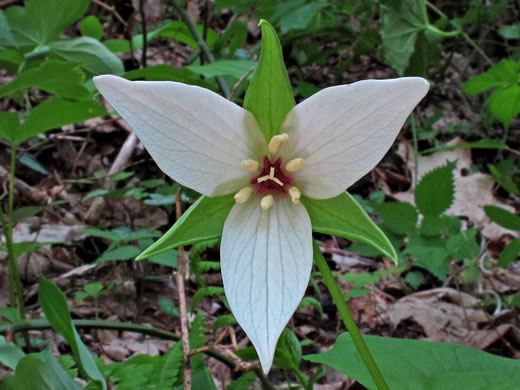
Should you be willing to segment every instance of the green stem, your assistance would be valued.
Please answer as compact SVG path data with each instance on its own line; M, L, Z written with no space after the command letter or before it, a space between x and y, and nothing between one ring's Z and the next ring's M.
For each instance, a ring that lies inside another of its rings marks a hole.
M296 365L293 369L293 370L295 374L302 386L305 390L313 390L309 388L309 384L306 376L300 370Z
M174 333L160 329L137 324L103 320L72 320L73 324L76 328L99 329L134 332L159 338L178 342L180 338ZM34 330L45 330L52 329L51 325L47 320L41 319L23 321L7 325L0 326L0 334L5 334L10 330L15 334L19 332L26 332ZM240 367L234 360L217 352L209 349L206 354L218 360L233 370ZM267 379L259 367L255 365L252 371L256 374L260 381L264 390L275 390L273 386Z
M351 336L355 346L358 351L374 382L379 390L388 390L390 389L363 339L355 321L348 307L345 302L343 295L324 258L316 242L314 242L314 258L317 266L330 293L344 323Z
M474 40L473 40L457 25L452 22L441 10L427 0L426 5L441 17L447 19L450 23L456 30L466 41L468 43L478 52L491 67L495 65L493 62L484 52L477 44ZM442 35L447 34L453 34L454 32L445 33L441 31Z
M205 42L196 29L194 25L189 18L185 10L178 4L176 0L171 0L171 4L182 20L187 26L200 48L209 63L214 63L215 59ZM221 76L216 76L215 78L224 97L228 98L230 94L229 88L224 80Z

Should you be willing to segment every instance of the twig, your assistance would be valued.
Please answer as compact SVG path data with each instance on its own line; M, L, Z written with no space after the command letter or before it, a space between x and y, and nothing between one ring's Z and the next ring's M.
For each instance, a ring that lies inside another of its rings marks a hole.
M184 390L191 390L191 373L190 354L189 335L188 331L189 327L184 284L184 266L185 262L184 249L183 247L178 247L178 260L177 269L175 274L179 300L179 305L181 328L181 335L183 347L184 363ZM176 194L176 219L179 220L182 215L181 190L179 189Z
M171 0L171 4L182 20L187 26L200 48L209 63L214 63L215 61L214 57L203 39L195 28L195 27L189 18L185 10L178 4L176 0ZM223 95L227 98L230 94L229 89L224 79L220 76L216 76L215 78Z
M114 15L117 20L126 27L127 25L127 23L117 11L115 8L115 7L109 5L100 0L93 0L93 2L103 8L104 8Z
M232 101L236 92L236 91L240 85L244 82L255 69L253 66L249 71L240 78L234 85L232 89L231 93L228 98L229 101Z
M144 10L144 0L139 0L139 11L141 19L141 25L143 40L142 54L141 61L141 65L143 68L147 66L147 37L146 16Z

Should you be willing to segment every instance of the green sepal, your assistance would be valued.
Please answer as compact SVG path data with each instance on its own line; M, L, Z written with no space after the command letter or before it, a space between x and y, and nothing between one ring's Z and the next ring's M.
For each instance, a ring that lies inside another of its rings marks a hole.
M243 106L254 115L267 141L280 132L281 126L288 112L294 107L295 103L294 96L287 72L285 67L281 45L275 30L270 23L262 19L259 23L262 32L261 49L258 66L246 93Z
M203 241L212 240L221 236L225 220L235 203L233 196L211 197L201 196L196 202L192 204L166 233L137 257L136 260L141 260L166 251L176 247L194 244Z
M389 258L396 264L398 263L398 256L392 244L386 236L351 195L345 192L334 198L322 200L317 200L302 196L301 201L306 208L311 220L313 232L330 234L362 242L372 246Z

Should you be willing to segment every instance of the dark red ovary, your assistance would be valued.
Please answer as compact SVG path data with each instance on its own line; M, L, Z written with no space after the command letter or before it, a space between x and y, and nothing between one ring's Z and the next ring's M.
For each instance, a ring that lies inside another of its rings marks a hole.
M282 161L280 157L272 164L267 156L264 156L263 162L264 164L259 176L253 178L250 182L250 184L257 184L258 186L256 193L259 195L267 192L271 192L276 191L284 195L287 194L287 186L294 183L293 179L286 177L281 168ZM258 183L258 179L265 176L269 176L271 168L274 168L274 177L284 184L284 186L280 186L279 184L272 180L266 180L262 182Z

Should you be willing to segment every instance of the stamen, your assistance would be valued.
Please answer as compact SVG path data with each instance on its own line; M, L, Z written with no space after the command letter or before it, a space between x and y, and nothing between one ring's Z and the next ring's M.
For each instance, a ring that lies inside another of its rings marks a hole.
M302 158L296 158L294 159L289 161L286 166L285 169L290 172L294 172L300 169L304 166L304 159Z
M267 211L273 204L274 200L272 195L266 195L268 196L264 196L261 201L261 208L265 211Z
M234 198L237 204L242 204L248 201L254 190L250 187L244 187L234 195Z
M293 186L291 186L288 191L290 196L293 203L294 204L298 204L300 201L301 193L297 187Z
M284 133L282 134L273 136L270 141L268 147L268 148L271 153L275 153L278 151L280 144L288 139L288 135Z
M249 171L255 172L258 170L259 164L257 161L250 159L246 160L241 161L241 166L246 169L251 170Z

